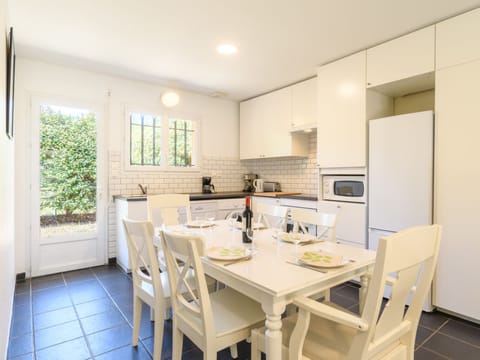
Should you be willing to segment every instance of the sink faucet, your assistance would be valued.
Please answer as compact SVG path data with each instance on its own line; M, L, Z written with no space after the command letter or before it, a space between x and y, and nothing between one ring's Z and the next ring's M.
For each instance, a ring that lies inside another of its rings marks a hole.
M146 195L147 193L147 185L143 186L142 184L138 184L138 186L139 186L141 190L143 195Z

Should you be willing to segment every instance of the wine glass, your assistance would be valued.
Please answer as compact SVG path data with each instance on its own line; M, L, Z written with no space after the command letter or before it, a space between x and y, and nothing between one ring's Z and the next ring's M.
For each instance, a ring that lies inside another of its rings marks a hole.
M252 224L251 228L245 232L247 237L250 241L249 243L244 243L244 246L251 251L252 255L254 253L255 249L255 244L254 246L255 240L254 242L256 233L255 226Z
M231 228L231 230L235 230L237 227L238 220L241 215L239 211L235 210L234 210L227 215L226 219L227 223Z

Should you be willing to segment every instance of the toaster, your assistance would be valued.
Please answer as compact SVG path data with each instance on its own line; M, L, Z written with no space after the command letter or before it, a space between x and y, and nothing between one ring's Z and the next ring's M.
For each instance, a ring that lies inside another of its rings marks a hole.
M280 183L278 182L273 182L265 181L264 184L264 192L280 192L281 190Z

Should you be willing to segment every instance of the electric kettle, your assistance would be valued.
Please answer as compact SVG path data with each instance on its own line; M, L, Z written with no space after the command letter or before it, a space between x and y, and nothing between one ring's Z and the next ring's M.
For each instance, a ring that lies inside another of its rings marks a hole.
M257 192L264 192L264 180L262 179L254 179L253 182L254 191Z

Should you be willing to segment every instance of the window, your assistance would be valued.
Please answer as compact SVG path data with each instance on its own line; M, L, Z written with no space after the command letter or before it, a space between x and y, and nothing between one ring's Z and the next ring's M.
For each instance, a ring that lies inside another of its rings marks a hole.
M192 166L192 150L194 147L194 142L195 126L194 122L190 120L174 119L169 119L169 151L168 162L169 166L184 166L182 167Z
M161 166L161 161L162 132L161 123L161 117L148 114L134 113L130 113L130 165L150 165Z
M128 169L136 169L140 167L144 170L179 170L198 169L196 164L198 143L197 139L198 129L198 122L189 118L183 117L174 117L167 114L158 114L142 112L128 112L128 135L129 148L128 160L126 164Z

